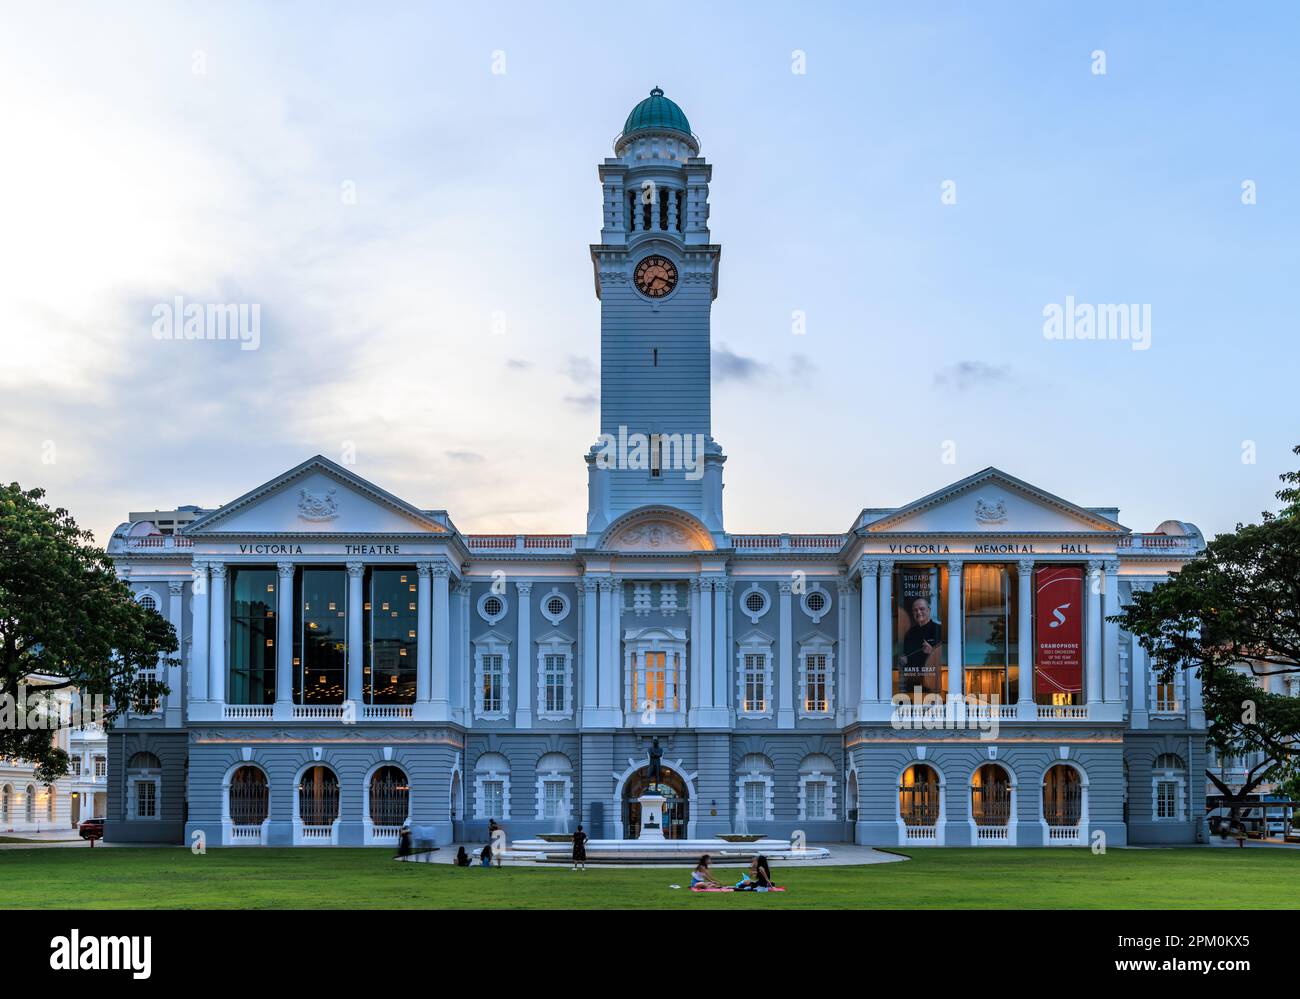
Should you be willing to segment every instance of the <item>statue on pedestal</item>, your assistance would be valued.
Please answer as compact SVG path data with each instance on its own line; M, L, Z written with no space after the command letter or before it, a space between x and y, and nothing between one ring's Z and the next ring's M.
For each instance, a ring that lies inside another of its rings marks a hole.
M660 747L658 736L653 738L649 753L648 777L649 785L652 793L659 793L658 786L661 782L662 776L661 760L664 753Z

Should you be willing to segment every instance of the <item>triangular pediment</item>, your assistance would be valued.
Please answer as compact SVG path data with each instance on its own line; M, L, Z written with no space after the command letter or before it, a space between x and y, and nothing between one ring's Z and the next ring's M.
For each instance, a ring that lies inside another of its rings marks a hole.
M1101 514L1069 502L994 468L989 468L882 516L865 526L868 534L1036 534L1063 535L1084 533L1127 534L1128 529Z
M431 516L322 456L316 456L193 522L185 531L188 536L233 535L284 535L451 534L450 530Z

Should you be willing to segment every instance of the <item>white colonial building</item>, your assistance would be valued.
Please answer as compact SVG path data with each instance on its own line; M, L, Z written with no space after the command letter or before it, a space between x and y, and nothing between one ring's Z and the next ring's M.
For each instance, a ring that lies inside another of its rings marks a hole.
M123 576L176 627L184 665L166 678L172 692L151 715L129 718L112 732L108 839L180 839L201 832L211 844L390 844L405 820L435 827L441 840L482 839L492 818L515 836L584 824L593 837L635 836L653 738L663 750L668 836L700 836L736 830L878 844L1075 845L1101 831L1109 842L1191 842L1199 835L1206 731L1196 678L1158 683L1139 646L1108 620L1135 591L1159 581L1203 546L1197 529L1175 520L1142 535L1122 525L1116 508L1083 507L992 467L896 509L864 508L841 534L730 534L723 523L723 448L711 437L710 307L719 289L719 252L708 229L710 170L681 110L657 89L636 107L599 171L604 225L591 251L601 318L600 437L588 451L589 499L586 527L562 536L462 534L446 511L398 497L322 456L312 458L215 509L172 511L122 524L109 546Z

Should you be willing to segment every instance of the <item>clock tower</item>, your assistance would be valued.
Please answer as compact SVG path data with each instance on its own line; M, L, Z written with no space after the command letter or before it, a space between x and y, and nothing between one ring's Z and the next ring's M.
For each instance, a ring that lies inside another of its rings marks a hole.
M603 203L601 241L591 246L596 293L601 305L600 439L586 455L589 471L588 535L591 544L621 515L649 506L668 506L690 513L718 537L722 532L722 449L710 436L710 312L717 293L720 246L712 243L708 226L711 167L700 155L700 145L681 109L657 87L632 110L614 144L614 155L599 166Z

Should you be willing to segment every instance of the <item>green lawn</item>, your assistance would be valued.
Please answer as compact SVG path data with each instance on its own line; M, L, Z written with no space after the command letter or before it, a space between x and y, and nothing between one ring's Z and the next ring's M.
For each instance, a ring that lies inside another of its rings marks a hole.
M643 908L1293 908L1300 904L1300 851L1211 849L1113 850L1099 857L1087 850L969 849L917 850L907 862L854 867L778 868L775 879L789 888L786 894L699 895L667 887L688 882L688 867L653 869L483 869L394 862L386 851L355 849L214 849L199 857L182 848L62 849L0 850L0 904L5 908Z

